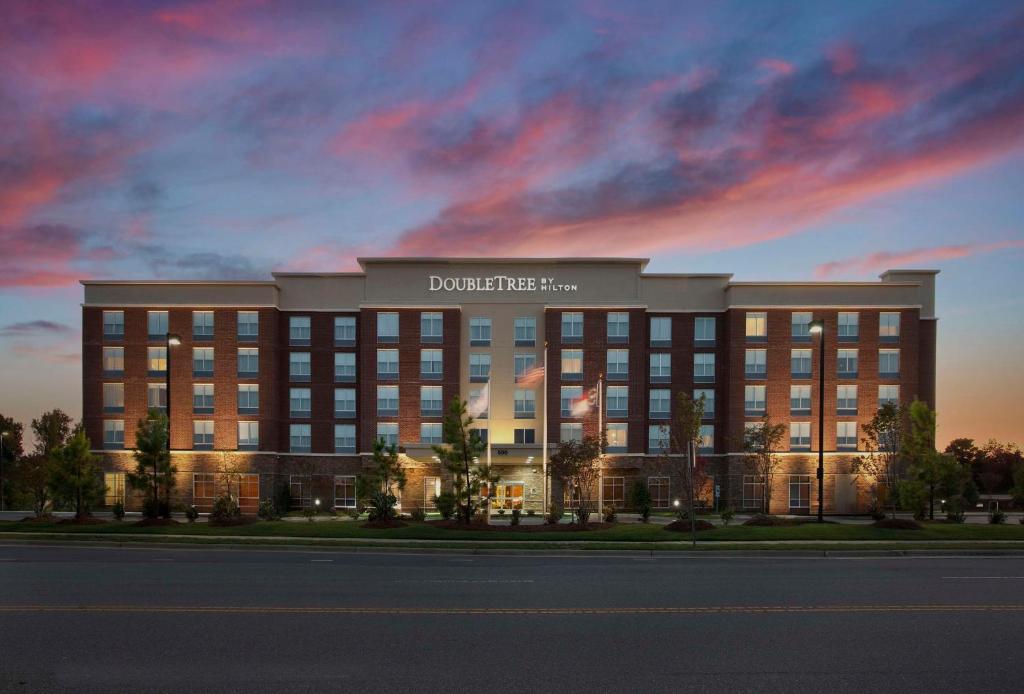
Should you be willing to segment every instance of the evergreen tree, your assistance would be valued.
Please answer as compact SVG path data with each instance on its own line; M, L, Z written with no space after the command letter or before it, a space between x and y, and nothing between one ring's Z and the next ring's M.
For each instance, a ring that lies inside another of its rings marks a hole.
M144 515L151 518L159 516L170 517L170 493L176 482L175 475L178 470L171 464L168 448L168 422L166 414L155 409L150 411L145 419L139 420L136 432L136 447L133 453L136 463L136 470L125 475L130 487L145 492Z
M474 420L467 414L466 403L454 397L445 416L443 427L444 445L433 445L433 450L447 470L451 473L453 488L459 507L460 520L467 524L471 522L475 507L475 500L484 484L491 486L499 480L497 473L486 465L478 462L486 447L476 432L471 429L471 425Z
M406 473L401 464L397 449L394 445L388 446L383 438L378 438L374 443L373 461L374 465L373 470L358 477L359 497L367 500L371 513L371 520L389 520L394 517L399 493L406 486Z
M48 486L54 499L66 505L74 505L75 517L79 519L88 515L92 507L102 504L106 488L102 480L102 473L90 451L91 443L80 426L66 443L52 453L52 463L49 469L49 479Z

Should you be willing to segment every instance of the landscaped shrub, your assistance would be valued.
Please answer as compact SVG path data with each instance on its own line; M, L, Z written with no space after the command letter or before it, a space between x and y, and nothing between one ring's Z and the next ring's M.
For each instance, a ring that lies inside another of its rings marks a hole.
M966 519L964 508L965 508L965 503L962 497L954 497L946 501L946 518L947 522L956 523L964 523Z
M536 511L533 509L528 509L527 512L527 516L532 517L536 516Z
M521 509L513 509L511 516L511 524L517 527L520 523L521 513Z
M358 520L361 513L359 509L353 508L344 510L345 514L353 520Z
M123 502L116 502L112 508L112 513L114 518L118 521L124 520L125 515L125 510Z
M731 506L727 506L721 511L720 516L723 522L723 526L727 526L731 523L735 516L735 511Z
M635 511L641 516L642 522L648 523L651 511L652 499L648 488L646 484L643 480L636 480L631 489L630 501Z
M604 507L603 512L603 518L604 522L609 523L615 523L617 519L616 508L615 510L614 506L609 505Z
M263 520L268 521L276 520L281 517L272 499L264 499L260 501L258 509L258 517Z
M504 510L503 508L498 510L498 515L500 516L504 516L505 514L505 508Z
M228 495L222 495L215 500L212 510L207 521L212 525L228 525L236 523L241 516L241 511L235 499Z
M547 514L545 518L545 524L558 524L564 515L564 511L554 503L551 503Z
M376 490L369 496L368 513L368 518L370 522L381 521L388 521L395 518L395 507L397 503L397 498L391 493L381 490Z
M988 518L990 524L1001 524L1005 523L1006 519L1006 514L1001 509L995 508L989 515L989 520Z
M457 500L455 494L449 491L445 491L440 494L436 495L433 500L443 520L449 520L454 516L456 508Z
M422 522L426 520L426 513L424 509L420 508L417 508L410 512L410 519L417 522Z
M185 510L185 515L189 523L194 523L197 518L199 514L198 510L195 505L189 505Z

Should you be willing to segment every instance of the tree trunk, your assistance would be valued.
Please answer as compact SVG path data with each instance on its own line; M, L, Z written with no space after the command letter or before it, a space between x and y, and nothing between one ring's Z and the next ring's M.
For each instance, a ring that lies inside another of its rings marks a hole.
M934 520L935 487L935 484L930 484L929 487L929 520Z

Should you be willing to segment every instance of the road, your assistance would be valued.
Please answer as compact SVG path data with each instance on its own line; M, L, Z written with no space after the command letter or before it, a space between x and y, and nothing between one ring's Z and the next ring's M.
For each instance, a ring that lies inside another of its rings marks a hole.
M0 544L0 691L290 691L482 691L641 692L664 691L749 692L1019 692L1024 671L1024 640L1019 635L1024 606L1024 557L861 558L756 557L502 556L363 554L308 550L146 547L43 546Z

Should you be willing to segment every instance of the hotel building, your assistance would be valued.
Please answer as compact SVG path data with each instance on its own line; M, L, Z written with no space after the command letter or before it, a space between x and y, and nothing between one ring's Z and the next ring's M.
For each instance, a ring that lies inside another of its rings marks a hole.
M937 271L891 270L873 282L734 282L729 274L657 274L644 272L645 259L441 259L367 258L354 273L275 273L270 281L84 281L83 317L83 422L107 474L108 499L138 508L139 500L124 484L124 472L133 468L134 429L150 407L169 408L178 500L208 510L226 478L247 512L286 484L294 505L353 508L356 477L370 465L373 443L378 436L398 446L409 477L400 502L404 510L427 506L448 481L431 448L441 442L443 413L456 396L485 411L474 425L490 442L490 455L503 480L495 489L497 507L543 511L545 453L564 439L597 433L600 419L609 439L598 494L602 503L626 510L632 481L644 478L658 507L669 507L680 486L663 471L665 433L679 391L706 399L699 454L710 480L702 494L704 504L759 509L762 492L744 467L744 428L766 415L788 428L772 498L773 513L809 513L817 507L817 450L825 446L825 513L859 513L869 509L871 480L853 474L850 461L863 454L862 429L883 402L935 401L936 322L933 290ZM818 441L818 339L808 331L811 320L824 320L824 441ZM572 406L601 382L602 410L582 413ZM546 363L546 379L523 382L521 376ZM168 333L180 337L178 346L168 346Z

